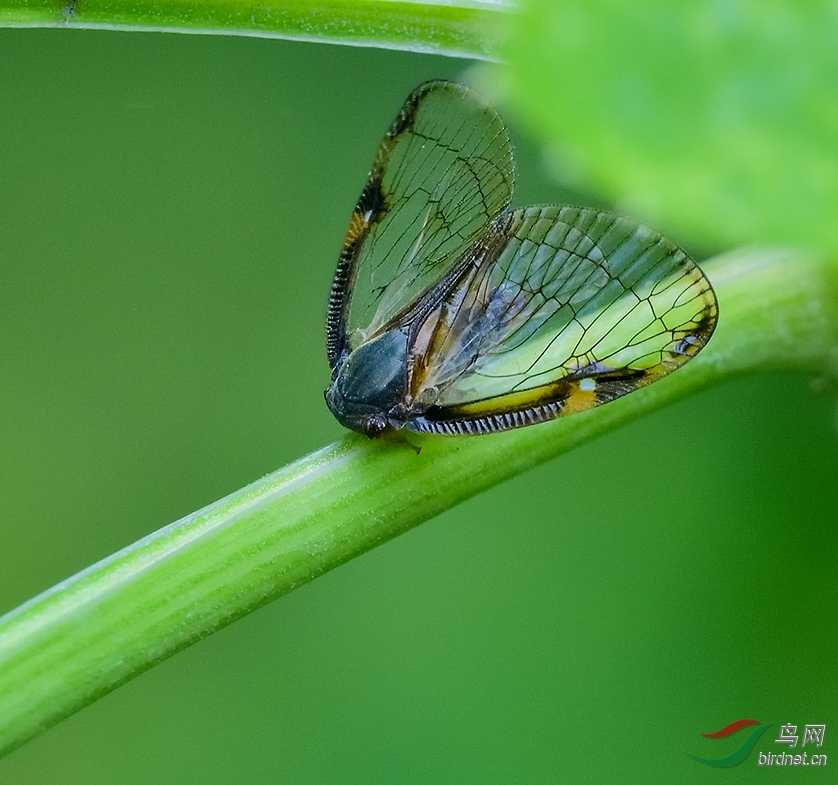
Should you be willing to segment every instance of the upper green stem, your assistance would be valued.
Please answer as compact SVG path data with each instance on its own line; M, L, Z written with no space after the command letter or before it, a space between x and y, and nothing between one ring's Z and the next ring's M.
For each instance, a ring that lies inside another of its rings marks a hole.
M444 3L364 0L156 0L152 2L116 0L0 0L0 26L26 26L95 28L245 35L370 46L482 59L494 59L498 56L497 21L512 7L504 0L454 0Z
M62 583L0 619L0 751L8 751L161 660L271 600L483 490L599 434L684 395L740 373L771 368L800 369L822 374L835 370L838 329L838 264L802 252L751 249L720 256L703 265L718 294L720 323L708 347L688 365L667 378L606 406L539 426L483 437L412 437L421 448L419 455L408 444L373 441L353 434L157 532Z

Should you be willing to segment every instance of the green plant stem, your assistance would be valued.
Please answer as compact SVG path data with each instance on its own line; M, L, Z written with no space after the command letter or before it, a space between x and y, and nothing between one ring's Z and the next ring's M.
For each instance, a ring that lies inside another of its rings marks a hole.
M485 0L454 0L440 3L397 0L152 0L129 2L122 0L0 0L0 26L61 27L131 30L153 30L188 33L245 35L377 47L482 59L495 59L498 54L498 20L509 11L510 4Z
M0 750L8 751L160 661L271 600L487 488L659 406L740 373L768 369L800 369L821 374L834 373L838 330L838 264L798 251L748 249L718 257L704 265L720 300L720 323L714 338L698 358L666 379L611 404L555 422L491 436L466 438L416 437L419 455L408 444L373 441L353 434L157 532L62 583L0 619ZM558 476L554 493L563 493Z

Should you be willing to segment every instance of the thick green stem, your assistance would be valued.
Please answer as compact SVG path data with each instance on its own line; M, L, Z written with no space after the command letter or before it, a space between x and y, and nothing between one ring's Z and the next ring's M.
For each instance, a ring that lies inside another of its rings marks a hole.
M497 21L511 8L507 3L482 0L459 0L444 3L395 0L181 0L138 0L128 3L123 0L0 0L0 26L65 27L134 30L155 30L175 32L244 35L369 46L483 59L494 59L498 56Z
M159 531L68 580L0 619L0 750L10 750L163 659L299 585L430 518L478 492L672 400L738 374L770 368L798 368L822 374L834 372L838 329L838 265L801 252L752 249L720 256L703 265L718 293L721 319L715 337L697 359L668 378L606 406L559 421L492 436L464 438L416 437L420 455L406 443L388 443L351 435Z

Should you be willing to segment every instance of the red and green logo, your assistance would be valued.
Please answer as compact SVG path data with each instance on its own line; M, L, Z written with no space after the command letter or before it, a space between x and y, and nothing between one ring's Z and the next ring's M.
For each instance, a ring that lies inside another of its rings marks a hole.
M730 723L719 730L712 733L700 733L703 737L713 739L720 739L732 736L747 727L753 726L737 749L727 755L717 758L706 758L687 753L691 757L698 761L707 765L719 768L728 768L738 765L747 758L758 740L771 723L761 723L752 719L742 719Z

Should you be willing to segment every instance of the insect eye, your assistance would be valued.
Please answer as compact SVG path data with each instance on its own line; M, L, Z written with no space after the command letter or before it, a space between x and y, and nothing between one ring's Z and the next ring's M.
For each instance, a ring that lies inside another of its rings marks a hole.
M380 435L384 431L387 426L386 418L379 414L370 416L367 420L364 427L364 431L369 438L374 438Z

